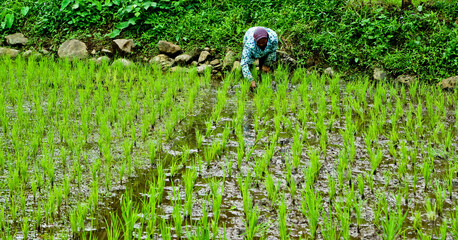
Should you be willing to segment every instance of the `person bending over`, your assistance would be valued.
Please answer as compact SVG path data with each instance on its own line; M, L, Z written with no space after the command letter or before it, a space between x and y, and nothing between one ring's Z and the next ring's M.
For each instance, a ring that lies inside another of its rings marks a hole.
M241 64L242 71L243 75L246 80L251 81L251 88L256 88L256 81L254 80L249 67L256 59L259 59L259 69L266 72L269 72L273 62L276 61L276 52L278 45L278 38L276 33L272 30L268 28L262 27L253 27L248 29L244 36L243 43L243 48ZM261 74L258 74L258 79L261 80Z

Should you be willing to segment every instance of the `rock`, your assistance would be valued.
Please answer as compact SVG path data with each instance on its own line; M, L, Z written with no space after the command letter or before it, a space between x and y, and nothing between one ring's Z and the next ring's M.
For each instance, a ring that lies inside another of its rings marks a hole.
M234 61L235 63L236 57L236 53L234 51L228 50L223 61L223 68L224 70L228 69L233 66Z
M202 51L200 54L198 61L199 63L204 62L205 62L210 55L211 54L207 51Z
M417 81L417 77L409 75L401 75L396 78L396 81L409 86L414 82Z
M173 59L168 56L164 54L159 54L150 60L150 63L153 63L158 65L161 66L162 70L165 71L173 66L175 62Z
M41 51L40 52L45 55L49 54L49 51L45 49L41 49Z
M14 33L16 34L9 35L5 37L6 41L8 45L21 45L23 46L27 44L28 40L22 33Z
M70 60L77 59L85 59L88 55L87 47L86 44L81 41L74 39L65 42L59 47L58 52L58 56L61 58L69 58Z
M206 73L204 72L208 69L210 69L211 71L212 67L213 66L204 64L197 67L197 73L201 74Z
M101 50L101 53L105 54L109 54L107 55L112 54L112 51L108 49L105 49L105 48Z
M159 51L164 54L166 54L170 56L173 56L181 52L181 47L177 45L170 42L164 41L159 41L158 46Z
M324 70L324 74L332 78L335 76L335 72L333 68L331 67L329 67Z
M102 56L98 58L97 58L95 62L96 62L96 65L102 65L104 62L108 62L112 60L108 57L106 56Z
M380 68L379 69L378 67L374 69L373 78L378 81L385 80L387 79L387 73L384 69Z
M115 52L125 54L131 53L133 46L134 48L134 43L133 39L117 39L113 41L112 45Z
M30 50L28 50L24 52L23 51L22 56L23 58L27 58L26 59L31 57L36 59L42 56L42 54L41 53Z
M278 63L283 64L281 65L286 66L290 68L291 69L296 67L297 65L297 61L293 58L287 53L286 52L277 50L277 55Z
M190 70L188 68L177 66L173 67L170 70L171 73L186 73Z
M454 89L458 84L458 76L454 76L446 79L443 79L440 84L443 89Z
M178 56L175 59L175 61L177 64L184 65L190 62L192 58L192 56L188 54L182 54Z
M191 66L196 67L198 66L198 62L197 61L193 61L191 64Z
M222 70L222 64L217 64L219 65L215 65L214 64L213 69L219 70Z
M120 59L116 59L112 64L112 66L116 66L131 67L135 66L134 63L129 60L122 58Z
M213 66L218 65L220 64L220 60L219 59L215 59L211 61L210 64L211 65Z
M202 50L205 51L210 52L212 50L208 47L206 47Z
M20 51L18 50L7 48L0 47L0 57L4 56L8 56L12 58L16 58L18 55Z
M92 55L95 55L96 54L96 50L94 48L91 52Z
M232 71L237 71L241 70L241 63L238 61L234 61L232 68Z

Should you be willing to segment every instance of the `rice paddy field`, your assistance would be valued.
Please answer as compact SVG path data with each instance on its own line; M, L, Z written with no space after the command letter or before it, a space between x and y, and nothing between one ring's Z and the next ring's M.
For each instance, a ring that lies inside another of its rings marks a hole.
M301 69L293 71L278 68L273 75L266 75L253 93L239 72L229 73L222 79L212 79L210 71L198 76L195 68L186 73L164 73L155 65L140 65L130 68L46 59L38 60L0 59L0 239L296 239L458 239L457 174L458 92L443 92L439 86L415 83L409 87L386 82L373 82L366 78L349 81L339 77L331 78Z

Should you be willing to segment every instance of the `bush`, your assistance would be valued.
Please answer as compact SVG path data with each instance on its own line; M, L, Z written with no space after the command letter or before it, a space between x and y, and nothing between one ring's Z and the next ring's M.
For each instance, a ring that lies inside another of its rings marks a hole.
M407 11L400 10L400 0L391 0L384 4L370 4L363 0L281 0L260 0L255 2L244 0L223 0L217 1L189 0L27 0L22 2L7 0L2 3L2 9L0 35L19 31L28 31L28 35L41 36L60 34L65 36L80 31L97 32L106 38L123 37L136 39L139 47L146 53L154 53L156 44L160 40L173 41L187 48L211 46L221 51L228 47L241 51L241 47L243 35L248 28L259 25L267 26L277 31L280 37L280 48L289 51L297 58L300 65L318 64L318 67L332 66L341 71L368 71L377 64L391 71L392 75L413 74L432 80L457 74L457 52L458 1L414 1L415 7ZM15 18L11 24L11 16Z

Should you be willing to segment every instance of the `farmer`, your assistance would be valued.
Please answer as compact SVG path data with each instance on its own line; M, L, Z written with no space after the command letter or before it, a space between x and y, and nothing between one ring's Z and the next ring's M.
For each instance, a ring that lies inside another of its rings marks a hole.
M243 48L241 64L242 71L243 75L246 80L251 81L251 89L256 88L256 81L254 80L249 67L255 60L255 59L259 59L259 69L265 72L270 72L270 67L275 60L276 62L276 52L278 44L278 38L276 33L272 30L268 28L262 27L251 27L245 34L243 42ZM260 73L258 79L261 80L261 75Z

